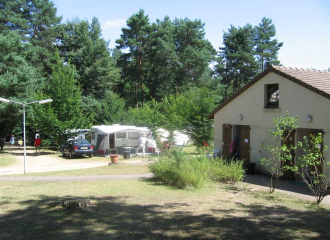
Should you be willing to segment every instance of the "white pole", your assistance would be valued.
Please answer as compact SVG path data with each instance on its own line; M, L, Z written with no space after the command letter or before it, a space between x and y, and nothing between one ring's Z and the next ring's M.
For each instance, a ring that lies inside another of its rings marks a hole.
M42 104L51 102L54 100L52 99L46 99L23 104L24 103L21 103L7 99L3 98L0 97L0 102L10 103L14 103L18 104L23 105L23 129L24 153L24 173L26 173L26 145L25 122L25 105L36 103Z
M25 129L25 104L23 104L23 138L24 154L24 175L26 172L26 138L25 134L26 136Z

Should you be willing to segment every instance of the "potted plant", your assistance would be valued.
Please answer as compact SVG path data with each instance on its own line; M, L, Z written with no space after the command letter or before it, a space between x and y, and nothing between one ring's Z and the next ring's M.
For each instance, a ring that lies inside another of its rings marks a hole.
M118 156L120 155L116 154L110 154L111 162L113 163L117 163L118 161Z

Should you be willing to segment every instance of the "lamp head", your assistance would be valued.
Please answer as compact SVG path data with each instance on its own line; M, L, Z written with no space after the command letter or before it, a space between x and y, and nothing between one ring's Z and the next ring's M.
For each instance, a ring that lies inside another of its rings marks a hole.
M3 98L0 97L0 102L8 103L12 102L10 100Z
M48 103L53 101L53 99L45 99L38 102L40 104Z

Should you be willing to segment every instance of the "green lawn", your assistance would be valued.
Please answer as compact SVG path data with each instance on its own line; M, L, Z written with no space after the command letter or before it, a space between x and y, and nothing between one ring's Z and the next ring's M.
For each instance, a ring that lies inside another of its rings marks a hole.
M0 239L315 239L326 239L330 237L328 226L330 218L330 208L326 206L317 206L311 203L282 194L276 193L271 195L265 190L256 190L249 185L242 183L235 186L221 185L214 190L208 189L197 191L178 190L150 180L130 180L83 181L26 182L20 181L0 182L0 224L1 228ZM114 174L146 172L145 166L111 165L102 169L76 170L76 174L69 175L82 175L87 170L91 176L108 170ZM77 198L89 199L92 204L86 208L65 209L62 205L63 200ZM53 177L61 173L52 173Z

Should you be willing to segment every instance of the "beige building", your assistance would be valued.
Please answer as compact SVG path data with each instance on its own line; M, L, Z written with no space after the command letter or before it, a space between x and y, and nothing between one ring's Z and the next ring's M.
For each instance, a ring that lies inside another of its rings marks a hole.
M291 68L280 66L270 66L253 80L228 99L209 114L208 118L214 118L214 130L215 134L214 138L215 148L221 150L223 156L230 157L229 146L231 141L237 139L238 141L238 158L256 163L256 170L260 172L266 172L264 168L260 165L259 158L268 157L268 153L260 146L262 142L270 143L270 139L268 135L268 131L275 128L273 121L274 118L281 116L285 117L288 110L290 116L294 117L298 116L299 128L292 135L292 139L293 143L303 140L303 136L308 136L312 134L322 133L324 138L324 144L330 147L330 72L314 70ZM326 161L330 161L330 148L324 155ZM294 161L301 154L300 149L293 153ZM294 178L293 173L288 173L286 178Z

